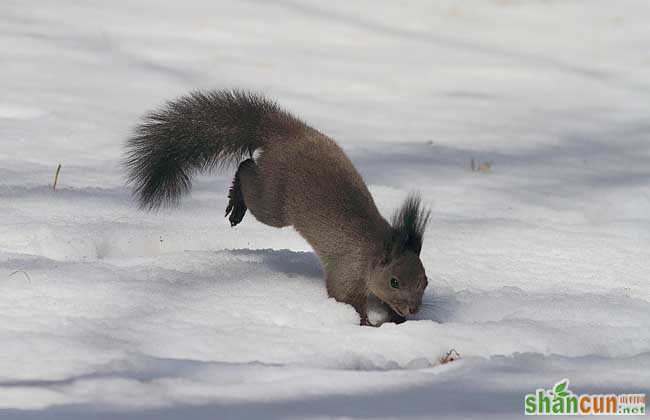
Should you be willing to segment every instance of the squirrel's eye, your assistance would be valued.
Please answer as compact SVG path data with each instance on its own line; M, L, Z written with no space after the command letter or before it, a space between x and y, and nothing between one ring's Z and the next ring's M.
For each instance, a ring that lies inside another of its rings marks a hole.
M399 289L399 280L395 277L391 277L390 280L390 286L395 289Z

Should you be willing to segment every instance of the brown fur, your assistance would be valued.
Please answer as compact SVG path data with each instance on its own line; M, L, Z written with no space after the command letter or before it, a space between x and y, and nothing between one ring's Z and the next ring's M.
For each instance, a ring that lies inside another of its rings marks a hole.
M244 160L239 166L229 194L230 203L226 212L233 226L240 222L247 208L262 223L276 227L293 226L311 245L322 262L325 273L328 294L339 301L351 304L360 314L362 324L368 325L366 302L371 292L401 317L417 311L427 282L419 254L428 214L420 209L419 200L411 198L394 218L392 226L381 216L362 178L346 155L333 140L280 109L272 103L253 95L220 91L212 94L214 100L233 99L245 102L251 98L264 106L264 110L255 114L255 120L246 125L245 115L232 126L211 128L207 132L217 139L182 137L187 145L175 147L195 153L220 153L219 136L222 131L234 136L226 146L251 155L255 149L262 149L257 158ZM159 137L160 127L147 137L148 131L141 126L136 146L131 145L126 166L130 169L130 179L136 182L136 192L147 191L149 196L140 198L143 206L154 208L161 203L147 197L163 197L171 201L177 200L173 167L166 179L156 179L149 173L142 173L142 167L167 167L164 153L155 153L155 163L146 151L175 140ZM167 111L175 118L168 118L164 110L159 112L164 121L181 119L184 129L192 129L187 120L192 115L178 115L173 106ZM252 146L237 143L235 132L243 126L247 135L257 133ZM211 115L205 113L203 102L199 101L194 113L208 119L199 123L210 124ZM217 106L214 121L227 121L222 107ZM173 194L156 190L157 185L174 187ZM234 152L228 152L211 160L211 164L227 157L231 158ZM399 282L399 289L390 286L393 277ZM185 165L184 170L204 170ZM181 99L183 105L191 101L191 97ZM174 164L181 166L178 157L173 157ZM202 143L217 142L209 147Z

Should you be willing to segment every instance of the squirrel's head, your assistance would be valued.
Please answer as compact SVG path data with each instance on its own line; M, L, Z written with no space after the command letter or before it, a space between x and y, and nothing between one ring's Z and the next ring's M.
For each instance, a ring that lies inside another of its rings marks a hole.
M393 216L391 220L392 229L385 239L381 253L371 272L368 284L369 289L375 296L388 305L397 313L402 316L416 313L421 303L423 294L428 283L424 268L419 256L421 251L424 231L431 212L422 208L420 197L411 194L406 200L402 206Z

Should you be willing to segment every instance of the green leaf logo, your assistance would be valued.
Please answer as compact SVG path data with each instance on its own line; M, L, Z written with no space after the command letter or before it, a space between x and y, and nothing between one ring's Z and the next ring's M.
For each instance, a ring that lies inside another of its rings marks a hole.
M568 383L568 379L564 379L564 380L559 382L554 386L553 391L555 398L560 398L565 397L570 395L570 394L567 390Z

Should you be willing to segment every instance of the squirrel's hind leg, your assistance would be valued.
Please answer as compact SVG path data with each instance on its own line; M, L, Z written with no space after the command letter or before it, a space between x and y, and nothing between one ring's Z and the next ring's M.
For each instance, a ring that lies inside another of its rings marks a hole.
M253 159L247 159L241 163L238 169L235 181L240 192L241 200L244 211L247 207L256 219L262 223L274 227L284 227L290 225L283 216L283 209L282 211L284 197L279 191L277 185L273 184L274 179L261 176L258 165Z
M228 194L229 202L225 212L225 216L230 215L229 220L232 227L236 226L243 218L247 210L247 207L241 190L240 171L244 162L242 162L237 170Z

